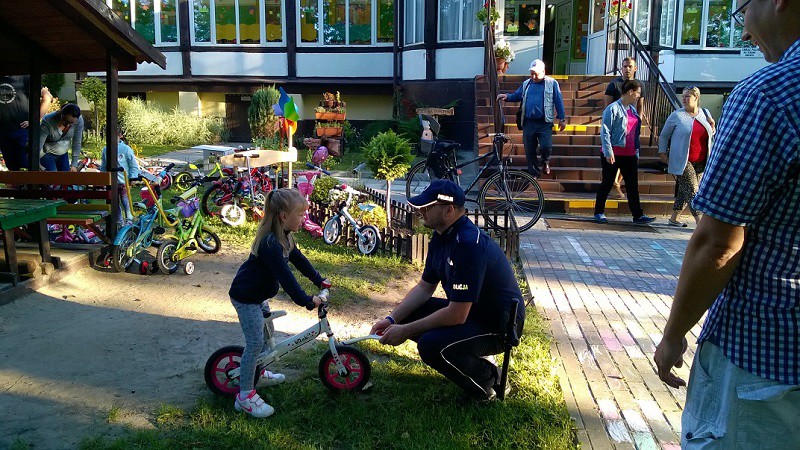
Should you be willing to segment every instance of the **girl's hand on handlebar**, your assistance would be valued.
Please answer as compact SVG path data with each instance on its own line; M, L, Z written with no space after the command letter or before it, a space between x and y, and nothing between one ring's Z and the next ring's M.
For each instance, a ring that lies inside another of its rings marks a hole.
M312 302L313 302L315 308L318 308L326 299L323 298L316 295L315 294L312 298Z
M332 285L332 282L327 278L326 278L321 282L320 287L324 289L330 289Z

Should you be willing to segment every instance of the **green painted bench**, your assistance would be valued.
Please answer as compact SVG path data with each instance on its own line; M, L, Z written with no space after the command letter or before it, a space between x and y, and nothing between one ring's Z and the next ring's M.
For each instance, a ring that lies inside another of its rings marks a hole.
M31 224L37 224L35 231L42 262L53 263L57 266L57 261L53 261L50 252L49 237L47 230L46 221L57 215L57 208L65 203L65 200L0 198L0 228L3 232L5 258L9 268L9 272L0 272L0 277L7 279L15 286L19 281L19 269L16 252L16 247L13 229Z

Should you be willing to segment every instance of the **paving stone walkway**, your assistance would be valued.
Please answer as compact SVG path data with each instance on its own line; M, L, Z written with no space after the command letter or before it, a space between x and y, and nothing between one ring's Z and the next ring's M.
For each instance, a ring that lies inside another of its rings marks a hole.
M680 417L685 398L685 388L678 390L667 387L657 376L652 358L668 315L687 242L692 229L675 229L656 225L648 232L535 229L522 234L520 246L526 275L538 310L548 322L553 338L551 351L555 361L569 411L576 425L582 448L604 449L625 448L648 449L679 449ZM700 325L692 330L686 362L692 361ZM688 378L687 365L677 373Z

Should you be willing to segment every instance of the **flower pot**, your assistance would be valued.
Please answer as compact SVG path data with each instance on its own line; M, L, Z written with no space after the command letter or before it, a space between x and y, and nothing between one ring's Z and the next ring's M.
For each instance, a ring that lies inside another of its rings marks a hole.
M505 59L501 58L495 58L496 62L497 75L501 75L506 73L507 68L507 62Z
M331 120L336 121L344 121L346 117L346 113L336 113L334 118Z
M334 121L336 116L336 113L332 112L327 112L327 111L322 115L324 116L323 120L328 121Z
M325 127L316 127L316 133L318 137L326 137L326 132L327 128Z
M330 108L334 107L335 100L323 100L323 103L325 107Z
M338 137L342 135L342 127L329 127L327 128L326 129L326 136L331 137Z
M316 120L325 120L324 117L325 113L323 112L315 112L315 116Z

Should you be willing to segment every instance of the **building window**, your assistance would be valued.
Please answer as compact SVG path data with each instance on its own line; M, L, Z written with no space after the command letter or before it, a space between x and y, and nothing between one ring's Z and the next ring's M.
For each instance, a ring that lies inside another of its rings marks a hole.
M503 34L506 36L538 36L540 31L541 9L541 3L538 1L514 0L505 0L504 4L503 21Z
M177 0L106 0L107 6L113 10L116 15L128 23L143 37L150 43L156 45L169 45L178 43L178 31Z
M476 14L479 8L483 8L483 2L479 0L440 0L439 5L439 19L438 30L439 42L456 41L479 40L483 39L483 24L476 19Z
M649 33L650 11L650 0L639 0L634 2L634 9L629 17L632 21L631 25L639 40L646 45L649 43Z
M192 0L192 39L195 44L242 45L254 45L283 42L283 3L279 0Z
M677 0L663 0L660 19L659 34L659 45L667 47L674 47L675 16L677 5Z
M298 18L298 26L300 43L330 45L361 45L392 44L394 40L394 0L300 0ZM320 20L320 12L322 12L322 27L319 26Z
M424 0L406 0L405 7L405 44L408 45L420 43L424 43Z
M679 29L678 46L684 48L714 49L725 48L740 48L747 45L741 41L741 27L735 24L730 14L735 8L736 0L682 0L679 11L680 22Z

